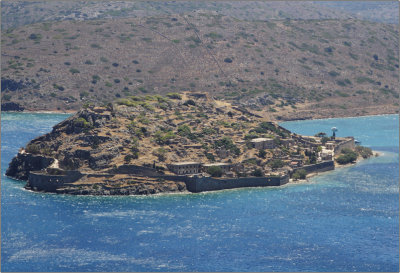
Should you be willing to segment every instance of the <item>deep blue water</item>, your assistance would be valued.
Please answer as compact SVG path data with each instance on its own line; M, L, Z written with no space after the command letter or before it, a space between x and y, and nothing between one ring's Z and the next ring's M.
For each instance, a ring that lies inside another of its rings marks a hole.
M8 164L19 148L35 137L51 130L52 126L68 116L53 114L39 114L3 113L1 127L1 172L2 176L1 193L1 261L2 271L399 271L399 119L397 115L340 119L288 122L282 125L295 132L312 135L320 131L329 132L332 126L338 127L338 136L353 135L365 145L384 152L383 156L371 158L351 167L340 169L312 178L309 183L288 185L274 188L251 188L196 194L114 197L72 196L29 192L23 189L24 182L9 179L4 176Z

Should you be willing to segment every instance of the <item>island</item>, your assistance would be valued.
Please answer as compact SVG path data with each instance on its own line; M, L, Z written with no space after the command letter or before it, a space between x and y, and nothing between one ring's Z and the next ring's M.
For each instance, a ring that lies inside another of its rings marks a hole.
M119 99L106 105L98 106L87 104L74 115L54 126L51 132L30 141L11 161L6 175L13 178L26 181L26 188L35 191L69 194L92 195L131 195L154 194L168 192L199 192L246 187L279 186L286 184L292 179L304 179L307 174L332 170L335 168L335 159L342 164L355 161L359 155L367 157L373 153L367 148L357 146L353 137L336 137L334 133L329 137L324 133L308 136L295 134L273 122L242 107L232 105L227 102L215 99L207 93L195 92L169 93L165 96L158 95L134 96Z

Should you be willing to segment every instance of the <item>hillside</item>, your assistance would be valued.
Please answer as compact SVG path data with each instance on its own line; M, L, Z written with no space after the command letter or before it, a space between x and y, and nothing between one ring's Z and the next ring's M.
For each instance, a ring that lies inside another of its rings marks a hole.
M315 4L338 11L341 11L354 16L359 19L388 23L395 24L399 24L399 3L395 1L314 1Z
M166 169L166 163L185 161L222 161L239 162L246 158L254 157L256 150L251 150L247 153L240 153L234 142L241 140L249 133L250 138L265 137L267 133L271 137L288 135L286 131L281 131L272 126L273 131L267 130L261 135L254 132L250 134L249 130L257 128L263 119L245 111L220 101L215 101L203 93L186 94L182 96L172 92L166 97L149 95L142 97L138 96L116 100L114 104L110 104L106 107L94 107L89 105L73 116L55 126L52 132L31 141L26 148L26 152L55 158L59 161L58 165L64 169L78 169L86 171L97 171L104 172L124 163L151 166L155 160L157 165ZM218 149L216 143L225 137L230 139L229 143L221 143Z
M1 21L3 30L39 22L73 20L80 21L85 20L104 19L130 18L189 13L197 11L210 12L216 12L222 15L226 15L245 20L273 20L290 18L291 19L343 19L353 17L342 10L332 9L318 5L309 1L275 1L271 2L261 1L235 1L231 2L225 1L212 2L208 1L183 1L175 2L127 1L45 1L10 1L6 0L1 2L2 14ZM386 14L397 14L395 9L388 13L386 9Z
M35 24L8 30L2 37L2 103L13 102L28 110L55 110L66 111L77 110L86 102L105 104L117 98L140 94L165 94L169 92L194 91L207 91L215 97L258 110L264 110L259 114L274 119L284 119L392 113L398 111L398 70L398 32L396 26L355 20L312 20L246 21L209 12L196 12L189 15L176 15L100 20L51 22Z

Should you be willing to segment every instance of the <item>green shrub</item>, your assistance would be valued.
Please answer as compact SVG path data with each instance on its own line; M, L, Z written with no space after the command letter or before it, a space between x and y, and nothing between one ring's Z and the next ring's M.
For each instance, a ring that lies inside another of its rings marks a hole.
M71 68L69 71L70 73L75 74L80 73L80 71L79 70L75 68Z
M211 153L205 152L205 155L208 160L212 162L216 161L215 160L215 158L213 154Z
M195 106L196 104L194 100L190 99L186 101L185 101L184 105L188 106L189 105Z
M275 160L272 160L269 164L272 169L276 169L281 168L284 166L284 162L282 160L278 159L273 159Z
M183 136L187 136L191 134L191 130L189 126L185 125L182 125L178 127L178 135Z
M230 151L236 155L236 156L240 155L240 150L233 142L229 137L223 137L222 139L214 141L214 148L216 149L221 148L225 148L225 149Z
M164 148L160 148L156 149L154 152L153 150L153 155L157 156L159 161L165 161L167 152Z
M83 91L81 92L80 93L80 99L82 99L89 96L89 93L87 91Z
M267 153L266 152L265 150L259 150L258 155L258 157L263 158L265 158Z
M345 41L342 43L346 46L351 47L352 43L351 45L351 42Z
M177 93L168 93L166 96L171 99L175 99L180 100L182 99L181 95Z
M252 176L259 177L263 177L264 175L261 169L258 168L256 169L252 172Z
M37 34L34 33L30 34L28 38L35 41L35 42L39 42L41 40L42 36L41 34Z
M305 179L307 174L307 172L303 169L299 169L301 170L296 170L292 177L292 178L296 180L299 179Z
M165 133L160 130L158 130L154 135L154 139L156 143L162 145L166 144L169 140L174 139L176 137L174 133L171 131L165 132Z
M338 72L334 71L330 71L328 74L333 77L339 76L341 74Z
M85 118L81 117L74 120L74 125L78 127L87 128L91 128L92 126Z
M228 63L232 63L233 62L231 58L226 58L225 57L224 62Z
M223 173L222 169L218 166L212 166L207 169L207 173L208 173L213 177L221 177Z
M93 48L96 49L101 49L101 46L95 43L94 43L90 45L92 49Z
M340 164L344 164L351 163L355 161L356 161L357 157L357 153L350 149L346 148L345 148L341 150L341 155L335 160Z
M57 89L61 91L64 91L65 89L63 86L55 84L53 84L53 86L56 90Z
M373 155L373 153L371 149L367 147L361 146L357 146L355 149L355 150L358 154L364 158L367 158Z

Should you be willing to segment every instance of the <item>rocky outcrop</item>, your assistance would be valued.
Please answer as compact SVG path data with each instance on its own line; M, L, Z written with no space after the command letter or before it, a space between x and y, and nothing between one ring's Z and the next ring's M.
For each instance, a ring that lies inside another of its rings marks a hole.
M24 109L24 107L23 107L17 103L13 102L5 102L7 103L2 103L1 106L1 111L23 111Z
M16 81L12 79L6 78L1 78L1 91L15 91L23 89L27 86L27 85L28 84L23 81L22 80Z
M84 195L147 195L161 193L187 192L186 184L183 182L171 182L165 183L150 184L138 183L137 184L125 187L113 187L102 185L97 184L88 186L76 186L59 188L54 192L61 194Z
M6 172L6 175L20 180L28 180L29 174L32 171L38 171L48 167L54 162L54 158L52 158L40 155L35 155L21 151L17 156L12 159Z

